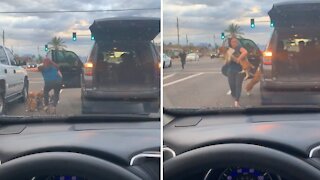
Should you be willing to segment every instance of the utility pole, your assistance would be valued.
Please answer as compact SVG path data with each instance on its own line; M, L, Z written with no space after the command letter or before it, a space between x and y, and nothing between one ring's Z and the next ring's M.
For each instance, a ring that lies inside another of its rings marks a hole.
M3 29L3 46L5 46L5 33Z
M188 41L188 37L186 33L186 41L187 47L189 45Z
M177 33L178 41L178 45L180 45L180 40L179 37L180 39L179 35L180 37L179 30L179 20L177 16Z

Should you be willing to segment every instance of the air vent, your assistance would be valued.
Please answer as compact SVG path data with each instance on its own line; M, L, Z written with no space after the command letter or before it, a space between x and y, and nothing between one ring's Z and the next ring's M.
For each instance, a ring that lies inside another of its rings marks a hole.
M147 151L149 152L144 152L136 155L132 157L130 162L130 166L132 166L138 163L140 161L138 160L150 158L155 158L160 159L161 157L161 156L160 152L156 151Z
M169 160L170 159L176 156L175 150L174 152L171 148L168 147L164 147L163 150L163 161Z

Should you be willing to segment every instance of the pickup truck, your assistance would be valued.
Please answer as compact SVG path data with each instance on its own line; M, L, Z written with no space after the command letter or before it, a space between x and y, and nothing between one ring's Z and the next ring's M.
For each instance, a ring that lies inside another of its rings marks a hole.
M27 98L28 94L28 89L29 85L28 76L26 70L18 64L15 60L13 53L8 48L1 46L0 47L0 114L5 114L6 110L6 107L7 103L19 100L22 102L25 102Z

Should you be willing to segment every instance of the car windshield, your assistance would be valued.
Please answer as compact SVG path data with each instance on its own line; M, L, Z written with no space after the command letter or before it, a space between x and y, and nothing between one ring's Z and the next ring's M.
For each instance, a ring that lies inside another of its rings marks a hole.
M160 0L116 1L57 1L49 0L39 1L21 0L13 1L5 0L0 2L0 32L1 36L0 51L0 113L4 119L8 116L37 117L84 116L89 117L97 115L146 117L159 118L160 114L160 53L160 10L161 4Z
M317 107L320 102L320 72L318 68L320 63L320 41L319 32L320 28L319 21L320 1L293 1L287 0L253 1L246 0L242 1L179 1L164 0L164 32L163 37L164 53L172 55L172 66L164 68L163 75L163 102L165 110L180 110L235 109L286 107Z

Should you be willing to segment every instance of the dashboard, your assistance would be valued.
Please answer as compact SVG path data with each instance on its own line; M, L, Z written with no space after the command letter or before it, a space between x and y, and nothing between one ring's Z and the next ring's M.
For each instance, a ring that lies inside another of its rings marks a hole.
M320 130L320 113L290 113L288 114L271 114L265 115L261 114L249 115L244 114L191 116L181 117L166 116L172 121L164 126L164 176L171 177L166 179L188 179L219 180L300 180L293 177L294 172L291 173L285 166L280 164L288 159L294 159L299 161L299 168L306 168L319 175L316 179L320 179ZM175 178L172 178L172 174L175 174ZM277 164L277 159L281 163ZM191 162L195 165L188 164ZM218 155L214 157L214 153Z
M112 167L121 168L141 179L160 179L160 146L161 142L160 135L160 121L144 121L130 122L122 120L121 121L101 122L101 119L96 123L93 119L90 123L81 121L77 122L66 122L58 120L48 122L42 121L34 122L0 124L0 177L3 171L1 170L2 166L19 159L37 157L32 155L41 155L46 158L50 156L43 156L48 154L59 155L56 157L72 157L67 154L75 155L75 160L78 160L77 156L83 157L96 160L101 163L109 163ZM63 173L63 169L59 169L62 173L51 172L49 168L46 174L44 171L39 174L35 174L26 179L35 180L92 180L84 175L78 169L79 174L69 173ZM77 168L81 169L83 165L74 164L70 164L70 168ZM51 165L59 167L52 162L44 162L44 166ZM66 159L65 163L69 163Z

